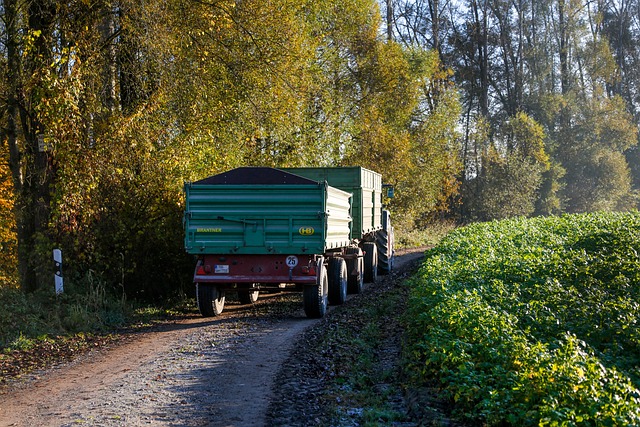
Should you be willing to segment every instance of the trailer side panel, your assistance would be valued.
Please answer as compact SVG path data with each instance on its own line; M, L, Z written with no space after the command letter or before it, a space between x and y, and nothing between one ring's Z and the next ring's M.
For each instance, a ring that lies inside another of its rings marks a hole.
M212 178L185 185L186 202L185 219L185 249L192 254L321 254L330 249L348 246L350 225L349 202L350 194L331 187L325 183L306 180L296 184L270 184L250 183L218 184ZM224 179L228 182L234 179Z

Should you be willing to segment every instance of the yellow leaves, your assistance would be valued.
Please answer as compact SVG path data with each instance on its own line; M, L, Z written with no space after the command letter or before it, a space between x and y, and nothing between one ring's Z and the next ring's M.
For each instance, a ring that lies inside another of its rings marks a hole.
M542 126L537 121L527 114L523 112L519 112L504 124L501 129L501 134L504 139L504 143L507 148L508 154L515 154L525 159L532 159L544 166L547 170L550 165L550 160L545 148L544 141L546 136Z
M11 178L11 174L8 165L8 151L5 144L1 144L0 147L0 286L4 286L8 285L15 286L17 282L17 241L15 219L13 212L14 201L15 197Z

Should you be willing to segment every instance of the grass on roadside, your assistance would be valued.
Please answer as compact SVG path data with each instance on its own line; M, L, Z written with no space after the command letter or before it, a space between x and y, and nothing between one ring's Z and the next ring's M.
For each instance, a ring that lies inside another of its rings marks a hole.
M449 233L456 228L455 223L446 221L435 222L426 227L418 229L417 228L407 229L401 225L394 225L395 229L395 245L396 249L413 248L417 247L432 246L436 244L441 240Z
M399 425L412 422L406 402L405 364L402 356L404 316L409 290L400 277L385 282L369 295L358 298L358 302L333 313L330 327L319 344L321 353L327 356L330 380L327 385L326 404L332 408L330 426L357 425L365 427ZM429 246L435 244L456 227L449 223L434 225L428 229L408 231L396 228L396 249ZM421 408L421 414L428 413L429 425L440 425L440 421L448 418L434 398L433 407Z
M403 302L404 297L398 289L377 293L374 298L363 298L358 305L353 305L333 316L331 332L327 333L321 345L324 352L331 355L330 374L333 378L327 386L329 390L327 399L333 407L333 425L340 425L348 419L355 421L362 426L373 426L386 425L390 423L407 421L407 416L403 406L398 403L402 401L403 391L398 381L400 376L399 365L396 359L399 355L400 338L397 310Z

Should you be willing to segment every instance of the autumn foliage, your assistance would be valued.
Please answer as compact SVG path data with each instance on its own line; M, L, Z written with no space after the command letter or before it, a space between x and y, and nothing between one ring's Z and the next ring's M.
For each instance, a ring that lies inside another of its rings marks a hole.
M18 282L17 269L17 244L15 228L15 218L13 214L14 200L14 195L10 172L7 163L0 163L0 286L17 286ZM6 147L0 145L0 155L6 159Z
M2 87L6 102L2 148L0 228L7 267L1 272L27 292L53 288L51 250L58 247L63 251L65 280L71 288L89 290L88 282L100 282L110 297L159 302L191 292L192 261L182 247L183 184L239 166L360 165L383 173L385 182L395 185L398 196L389 206L409 229L436 209L446 209L448 195L456 192L455 176L458 172L455 125L459 113L457 95L437 55L379 38L381 22L378 5L372 0L326 1L249 1L89 2L71 3L34 0L26 4L3 1L5 52ZM429 125L431 116L439 123L437 134Z

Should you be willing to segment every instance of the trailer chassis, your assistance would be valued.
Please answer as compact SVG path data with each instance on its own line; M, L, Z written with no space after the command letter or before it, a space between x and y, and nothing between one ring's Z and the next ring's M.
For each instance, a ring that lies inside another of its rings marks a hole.
M233 291L237 292L241 303L254 303L261 291L302 292L305 311L308 317L323 317L329 304L341 304L345 302L347 293L359 293L362 289L362 283L364 275L364 252L355 246L334 251L322 255L308 254L285 255L281 254L254 255L250 254L206 254L198 257L194 274L198 306L202 314L207 317L219 315L224 307L226 292Z

